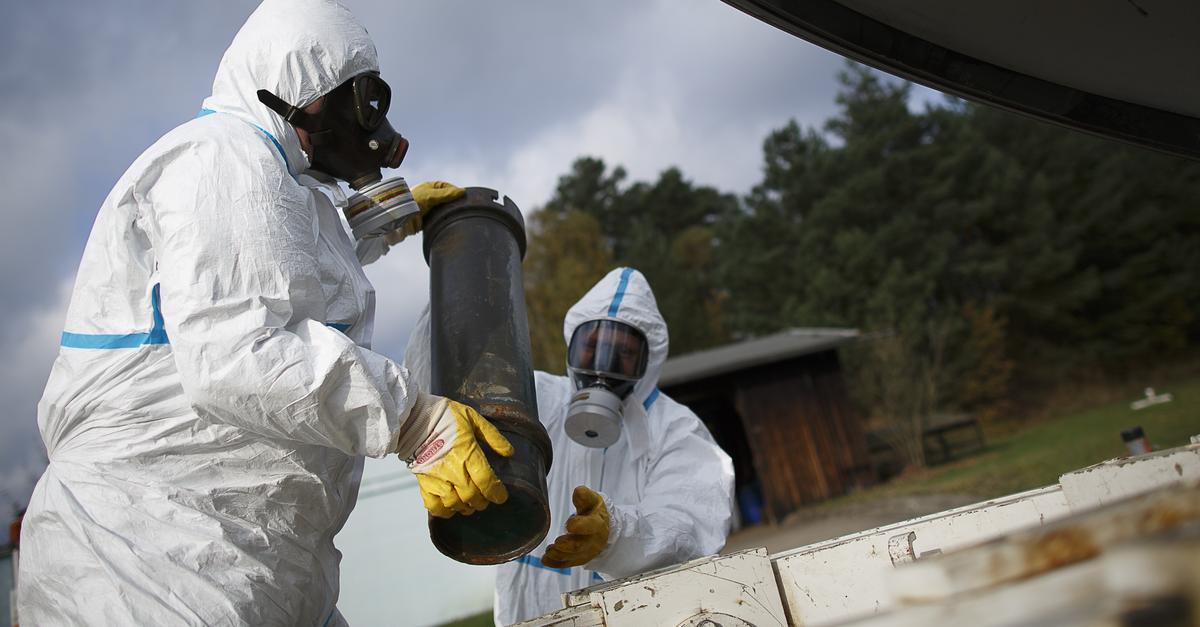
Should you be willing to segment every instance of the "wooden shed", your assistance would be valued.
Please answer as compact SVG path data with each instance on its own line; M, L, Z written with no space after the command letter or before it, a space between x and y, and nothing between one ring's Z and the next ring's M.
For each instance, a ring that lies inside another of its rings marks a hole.
M667 360L658 386L674 399L690 407L701 417L719 444L732 456L737 476L737 495L743 524L778 521L801 506L843 494L851 487L873 482L863 425L848 401L837 348L856 339L859 333L850 329L800 328Z

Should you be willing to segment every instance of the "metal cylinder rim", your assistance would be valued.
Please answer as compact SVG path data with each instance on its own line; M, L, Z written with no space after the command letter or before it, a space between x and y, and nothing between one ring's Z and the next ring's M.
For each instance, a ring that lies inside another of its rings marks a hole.
M467 560L464 555L457 554L452 547L446 544L444 535L435 531L436 526L442 524L437 521L451 520L429 517L430 538L435 547L444 555L462 563L485 566L504 564L527 554L541 544L548 533L551 517L547 501L536 498L530 500L537 501L543 505L541 509L546 521L546 530L539 535L532 537L524 543L501 552L481 553L476 553ZM513 499L513 494L519 488L521 492L536 496L542 492L537 487L522 479L513 479L506 486L510 492L509 498Z
M480 217L497 221L510 230L516 239L521 259L525 257L527 242L523 216L515 204L506 196L503 204L497 201L500 193L496 190L484 187L468 187L464 196L460 199L432 208L424 219L423 255L428 265L430 259L431 247L440 230L461 219Z

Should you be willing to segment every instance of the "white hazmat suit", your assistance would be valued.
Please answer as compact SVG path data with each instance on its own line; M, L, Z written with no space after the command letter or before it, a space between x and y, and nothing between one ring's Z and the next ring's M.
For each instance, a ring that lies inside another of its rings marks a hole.
M496 625L509 625L562 608L561 595L605 580L625 577L718 552L724 546L732 521L734 473L731 461L693 412L659 391L656 383L668 353L668 331L645 276L631 268L617 268L604 277L569 310L563 323L566 343L580 324L595 319L617 319L638 328L650 344L646 373L623 403L622 431L617 443L606 449L587 448L568 437L563 426L574 387L570 378L537 371L535 377L539 416L552 442L554 459L547 479L552 525L544 541L528 555L498 567L494 611ZM601 493L611 518L607 548L583 567L551 568L540 561L546 549L564 530L564 524L573 513L572 491L581 484ZM419 321L405 356L405 364L423 381L428 381L429 355L428 310Z
M301 174L309 166L293 128L257 101L256 90L267 89L292 103L309 103L357 74L378 69L376 50L364 28L343 7L326 0L266 0L249 18L223 57L201 116L177 127L147 149L121 177L99 211L78 271L58 356L37 413L50 461L24 517L18 598L21 622L30 625L339 625L345 622L337 610L339 558L333 542L355 502L363 457L391 453L417 393L403 367L369 350L375 298L337 210L323 192L337 192Z
M568 311L563 325L566 343L580 324L600 318L617 319L638 328L646 337L650 348L646 373L623 403L622 431L618 442L606 449L587 448L568 437L563 425L574 386L569 377L535 373L539 415L552 440L555 458L547 480L552 521L550 533L539 547L519 560L498 567L494 616L497 624L508 625L562 608L561 593L586 587L605 579L621 578L718 552L724 545L731 523L734 474L731 459L715 442L695 413L657 390L658 377L668 354L668 331L645 276L631 268L617 268L600 281ZM607 548L583 567L551 568L540 562L546 549L564 529L565 522L574 512L572 490L582 484L601 494L611 517Z

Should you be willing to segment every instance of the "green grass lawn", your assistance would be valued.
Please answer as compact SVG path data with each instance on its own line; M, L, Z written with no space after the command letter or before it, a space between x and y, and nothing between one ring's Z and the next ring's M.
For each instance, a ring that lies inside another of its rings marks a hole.
M449 623L444 624L442 627L492 627L494 624L491 612L484 613Z
M1016 433L994 439L982 452L965 459L902 476L887 483L829 502L830 506L896 496L941 493L959 493L986 499L1056 483L1061 475L1073 470L1127 454L1119 433L1125 428L1141 425L1155 450L1188 444L1189 436L1200 434L1200 378L1190 378L1162 387L1157 391L1173 393L1173 402L1135 411L1130 409L1129 402L1139 397L1138 392L1131 390L1128 399L1040 421Z

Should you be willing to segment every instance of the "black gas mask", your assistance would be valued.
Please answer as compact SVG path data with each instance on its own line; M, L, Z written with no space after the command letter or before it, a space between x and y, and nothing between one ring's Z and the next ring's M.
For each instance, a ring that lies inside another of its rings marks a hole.
M406 221L419 212L404 179L396 177L383 181L381 169L398 167L406 155L409 143L391 125L386 117L390 105L391 89L377 72L366 72L344 82L326 95L323 107L317 113L307 113L301 108L286 102L268 90L257 90L258 100L294 126L307 131L312 145L311 165L313 169L346 182L358 192L349 199L345 212L357 239L375 237L401 228Z
M268 90L257 90L259 100L290 123L308 133L312 144L311 167L316 170L345 181L356 190L382 179L381 167L398 167L407 150L407 141L395 131L386 118L391 96L390 88L376 72L367 72L348 80L328 93L323 107L316 113L307 113L301 108L286 102Z

